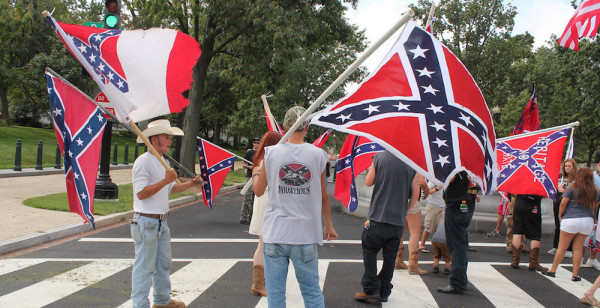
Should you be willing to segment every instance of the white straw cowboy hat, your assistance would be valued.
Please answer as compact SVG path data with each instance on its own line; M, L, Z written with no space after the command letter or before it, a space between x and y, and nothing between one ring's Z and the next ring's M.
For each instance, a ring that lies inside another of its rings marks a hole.
M164 119L160 119L149 123L147 128L141 133L148 138L155 135L164 134L179 136L183 136L184 132L179 128L175 127L171 127L169 120ZM139 143L143 143L143 139L139 136L138 136L136 141Z

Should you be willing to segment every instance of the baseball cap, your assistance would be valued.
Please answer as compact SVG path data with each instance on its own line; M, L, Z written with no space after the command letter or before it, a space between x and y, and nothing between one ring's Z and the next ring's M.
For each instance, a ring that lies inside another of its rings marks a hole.
M306 109L302 107L298 106L294 106L289 109L285 114L283 126L287 129L291 128L297 120L304 113ZM308 125L310 121L306 120L296 129L296 131L300 131L305 129Z

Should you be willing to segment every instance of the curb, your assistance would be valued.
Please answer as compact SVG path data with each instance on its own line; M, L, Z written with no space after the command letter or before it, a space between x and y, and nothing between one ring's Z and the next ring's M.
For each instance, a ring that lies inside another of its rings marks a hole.
M93 230L90 224L79 222L46 230L42 232L29 234L6 240L0 241L0 256L12 252L59 239L78 234L82 234ZM96 229L116 224L133 217L133 210L100 217L95 221ZM171 208L201 200L201 194L194 196L188 196L175 199L169 201L169 208ZM220 191L222 193L243 188L244 184L234 184L234 185L222 188Z
M0 178L20 177L31 176L37 176L57 174L64 174L64 167L59 168L61 169L56 169L52 167L46 167L42 170L37 170L34 168L23 168L22 171L14 171L11 169L4 169L0 170ZM132 169L134 163L131 163L126 165L122 164L116 165L110 165L110 170Z

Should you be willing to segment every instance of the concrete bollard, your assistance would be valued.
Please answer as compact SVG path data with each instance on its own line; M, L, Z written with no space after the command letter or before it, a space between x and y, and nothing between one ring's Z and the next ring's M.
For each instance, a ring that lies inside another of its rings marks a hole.
M13 166L13 171L22 171L21 162L21 152L22 144L20 139L18 139L16 144L15 159L14 168Z
M35 170L43 170L42 160L43 148L43 144L42 140L39 140L38 143L38 147L36 163Z
M57 142L56 149L55 161L54 168L57 169L61 169L61 154L59 145Z
M123 163L124 165L128 165L128 143L125 144L124 154L124 158Z

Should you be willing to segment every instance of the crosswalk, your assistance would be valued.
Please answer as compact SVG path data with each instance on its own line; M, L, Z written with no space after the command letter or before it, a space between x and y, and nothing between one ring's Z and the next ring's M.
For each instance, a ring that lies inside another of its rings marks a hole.
M469 302L478 302L477 306L510 307L524 307L573 306L578 304L578 299L591 285L598 273L591 269L582 269L586 274L580 282L571 281L571 268L566 265L559 267L555 279L523 269L519 271L511 270L508 263L490 262L470 262L468 272L470 285L466 295L460 296L436 293L435 287L447 284L447 276L441 274L431 274L423 276L408 275L407 271L395 271L393 281L394 288L388 302L382 303L382 307L433 307L472 306ZM0 260L0 307L131 307L129 296L132 259L40 258L15 258ZM188 307L267 307L267 299L250 295L252 259L192 259L174 258L171 277L173 297L188 303ZM362 261L354 259L320 259L319 264L320 284L329 307L346 306L359 308L362 304L352 300L353 293L359 291L362 272ZM291 265L287 283L287 307L303 307L302 297ZM425 262L420 265L428 269L431 265Z

